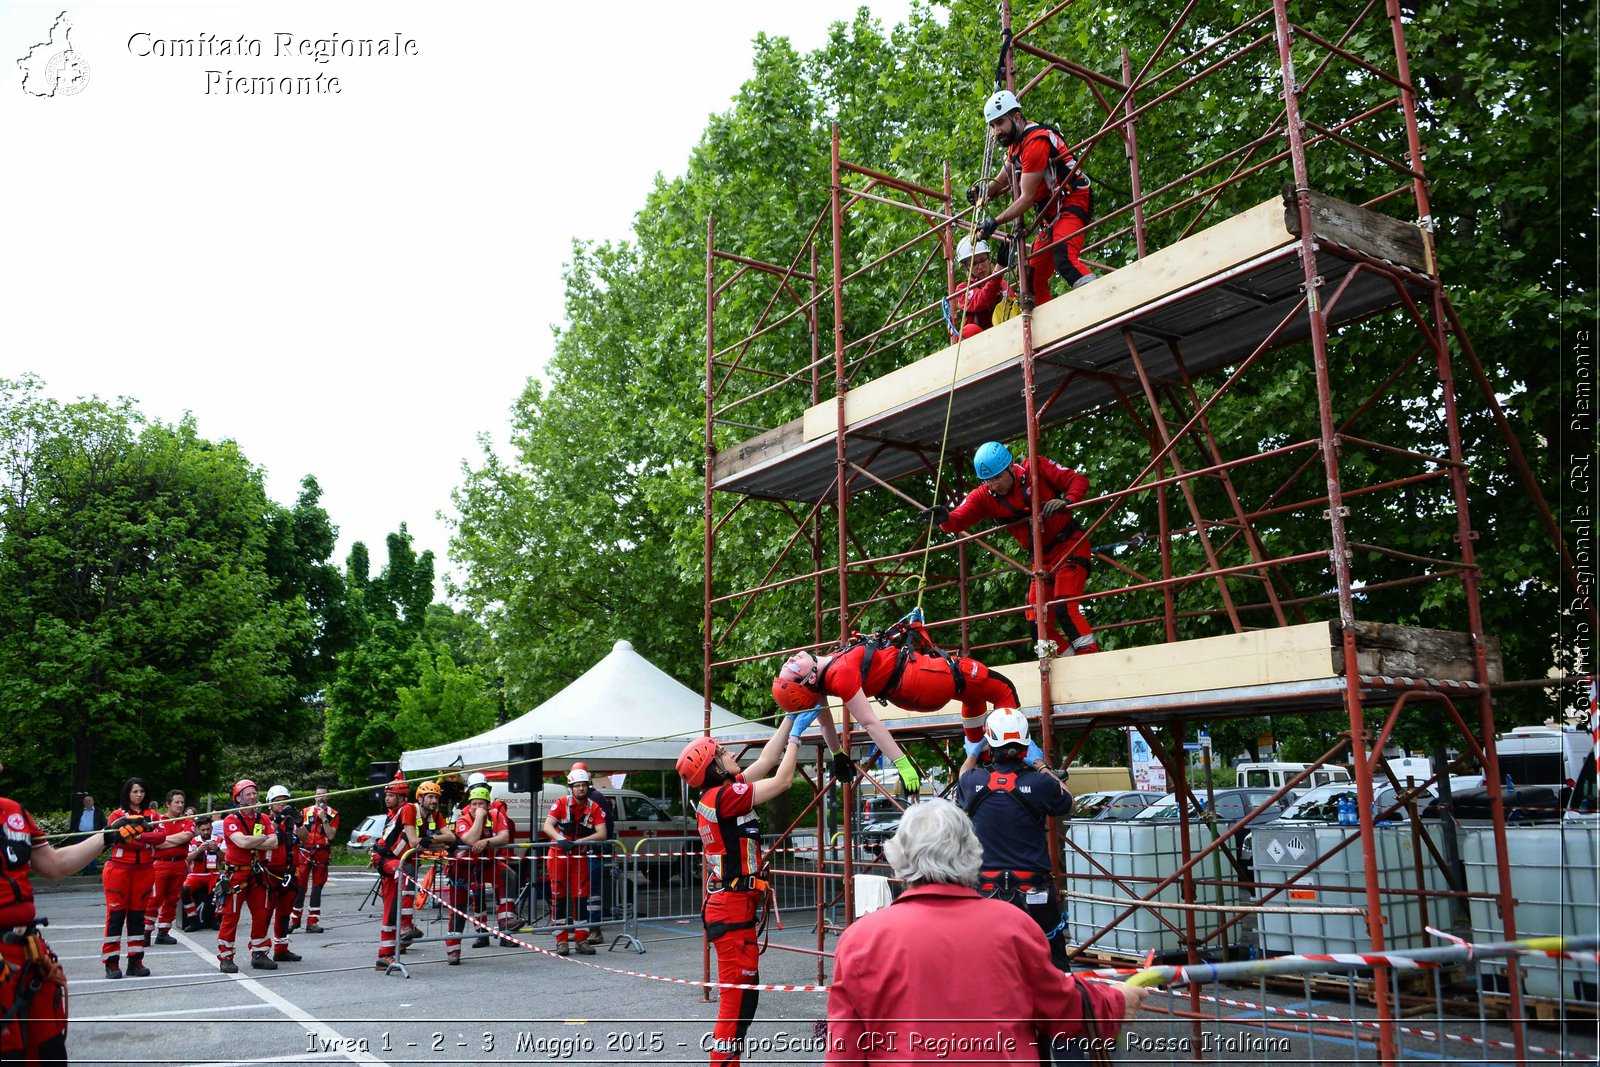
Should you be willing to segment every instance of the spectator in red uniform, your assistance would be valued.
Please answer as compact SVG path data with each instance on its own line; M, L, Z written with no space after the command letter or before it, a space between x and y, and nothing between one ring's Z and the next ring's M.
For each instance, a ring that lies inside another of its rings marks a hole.
M598 913L599 899L593 894L585 845L605 840L609 831L603 810L591 794L591 776L586 769L572 768L567 779L569 794L559 798L551 805L543 824L544 833L556 844L548 851L554 928L558 956L570 955L569 939L576 944L579 955L594 955L594 948L589 943L593 916ZM578 917L581 902L591 921L580 924Z
M814 710L788 714L750 767L742 771L734 755L709 737L696 738L687 745L676 762L677 772L689 787L701 790L695 810L705 861L707 897L702 912L707 939L716 952L718 981L722 984L710 1049L710 1067L737 1067L759 1001L758 991L728 987L759 984L758 912L769 887L762 874L761 823L755 807L787 791L794 780L801 735L819 713Z
M977 233L986 241L996 229L1021 217L1033 206L1038 230L1028 262L1035 305L1051 300L1049 281L1053 268L1074 289L1096 277L1081 259L1084 240L1082 232L1093 216L1092 192L1088 178L1079 167L1060 133L1042 124L1025 122L1017 96L1003 89L990 97L983 111L993 139L1006 149L1006 159L999 174L989 181L976 183L969 192L970 201L989 200L1008 190L1014 199L997 217L982 220Z
M130 840L121 840L113 847L102 874L107 911L102 956L106 977L114 979L124 977L119 962L125 929L127 938L127 975L143 978L151 973L142 962L149 943L146 916L154 883L154 848L165 841L166 831L156 825L158 816L154 808L146 806L146 787L141 779L133 777L125 781L119 793L119 806L109 816L110 823L125 818L140 818L150 828Z
M1044 634L1055 643L1057 655L1096 653L1101 650L1077 600L1083 594L1092 558L1085 531L1070 509L1089 494L1089 478L1048 458L1038 458L1041 483L1039 494L1045 568L1053 577L1052 599L1066 599L1046 613ZM991 441L979 447L973 463L980 482L955 509L933 508L940 530L955 534L966 530L982 519L1002 520L1024 551L1031 551L1031 507L1034 494L1026 464L1014 462L1011 452L1002 443Z
M182 929L186 932L198 930L208 924L204 916L210 915L209 926L216 927L215 912L204 904L214 898L221 862L222 822L203 817L199 823L199 836L192 841L188 851L185 877L181 894L183 916Z
M966 815L949 801L929 800L909 807L884 853L906 888L892 905L858 919L839 937L828 1003L828 1064L981 1062L1040 1064L1042 1052L1058 1038L1115 1038L1122 1020L1133 1018L1147 990L1081 981L1054 968L1042 930L1021 910L1001 901L980 897L975 889L983 850ZM960 980L951 980L950 961L960 960Z
M883 644L875 638L854 643L839 651L819 657L801 651L788 660L773 683L773 696L781 708L792 713L818 706L829 697L839 698L853 721L860 725L896 767L907 794L920 790L920 774L870 706L869 698L879 698L911 711L936 712L954 700L962 704L962 727L969 744L981 743L985 718L991 707L1017 707L1018 697L1010 681L973 659L945 654L936 647L919 624L911 622L904 633ZM819 725L825 741L836 754L841 748L831 714L822 714Z
M234 783L232 798L237 807L223 818L224 865L218 880L226 883L224 902L219 915L218 940L219 971L230 974L239 972L234 957L234 946L242 911L248 906L250 913L248 949L253 969L275 970L277 965L269 958L270 902L262 865L263 858L278 848L278 839L264 813L259 810L259 791L253 780L244 779Z
M496 898L497 925L502 934L511 932L515 924L513 887L514 873L523 871L526 853L519 853L512 846L517 834L516 823L510 816L504 799L491 800L490 809L496 821L495 825L504 827L505 844L493 849L493 888ZM512 947L512 942L502 937L499 942L501 947Z
M30 813L10 798L0 797L0 928L9 932L0 942L0 1062L28 1065L66 1062L67 1009L66 978L60 962L44 940L36 912L31 877L35 873L51 882L81 871L109 844L130 843L146 826L138 816L58 849L52 846Z
M467 804L456 821L453 830L459 849L447 863L445 873L447 889L444 898L449 907L447 928L450 935L459 934L465 927L468 913L478 921L480 933L472 945L477 948L488 947L488 894L494 892L493 845L509 841L509 830L505 820L490 807L491 791L487 785L469 787ZM460 938L447 938L445 945L448 964L460 964Z
M187 814L185 795L182 790L173 789L167 795L167 810L160 827L166 834L165 842L154 849L154 881L151 908L156 929L155 944L174 946L177 942L169 932L178 913L188 854L188 846L194 836L194 819Z
M296 861L296 891L289 932L299 929L304 915L306 933L320 933L325 931L319 923L322 893L328 877L332 845L339 829L339 812L327 803L329 789L325 786L316 786L314 802L302 811L303 831Z

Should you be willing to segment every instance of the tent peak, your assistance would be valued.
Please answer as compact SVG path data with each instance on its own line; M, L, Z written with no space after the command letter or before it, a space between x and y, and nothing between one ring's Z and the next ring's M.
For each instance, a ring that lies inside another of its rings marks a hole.
M631 642L625 639L620 639L614 644L612 652L630 652L634 651L634 647Z

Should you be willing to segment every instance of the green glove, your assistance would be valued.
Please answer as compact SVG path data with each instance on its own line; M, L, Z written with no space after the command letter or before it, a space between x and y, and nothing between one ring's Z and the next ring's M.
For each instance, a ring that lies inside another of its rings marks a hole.
M893 762L900 776L905 792L909 795L913 795L919 792L921 780L909 756L903 756Z

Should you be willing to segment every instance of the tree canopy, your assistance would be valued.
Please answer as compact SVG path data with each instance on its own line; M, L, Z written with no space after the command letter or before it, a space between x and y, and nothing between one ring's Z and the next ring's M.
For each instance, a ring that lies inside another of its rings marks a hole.
M956 0L940 12L918 5L907 24L886 30L866 13L833 27L826 46L802 56L784 39L757 37L754 70L728 110L711 118L682 175L659 178L637 216L633 241L575 244L567 273L567 323L557 331L555 357L515 404L511 455L484 452L465 472L452 551L466 571L459 592L494 632L513 699L528 702L556 689L623 636L688 684L698 686L700 667L706 217L715 216L717 247L770 262L789 263L828 198L828 128L837 122L844 157L937 188L947 159L958 189L977 176L984 151L979 106L989 90L1000 37L991 4ZM1442 274L1524 442L1560 441L1559 360L1563 317L1594 315L1588 274L1570 269L1573 250L1594 254L1592 204L1582 196L1552 201L1553 190L1595 188L1595 85L1583 58L1590 31L1572 8L1471 3L1406 10L1405 34L1422 97L1419 107ZM1558 637L1561 614L1552 550L1512 473L1496 428L1466 374L1457 373L1464 452L1472 467L1471 509L1481 540L1486 629L1502 638L1510 677L1538 676L1573 653ZM1245 141L1283 107L1276 58L1268 47L1203 90L1176 99L1140 125L1140 157L1146 190ZM1304 357L1283 361L1214 408L1211 421L1230 456L1317 433L1313 375ZM1076 4L1059 15L1037 43L1092 69L1119 74L1123 45L1137 66L1172 27L1165 10ZM1411 493L1400 507L1355 505L1350 523L1360 539L1422 556L1453 556L1453 502L1445 491ZM1043 452L1087 469L1098 487L1126 485L1149 455L1121 418L1084 419L1046 433ZM718 592L762 581L794 526L779 508L754 505L718 529ZM1430 359L1362 419L1374 438L1438 452L1442 412ZM1398 315L1341 340L1334 387L1347 415L1416 338ZM809 583L764 599L718 656L753 655L813 640ZM1466 630L1461 585L1435 581L1419 597L1406 588L1363 596L1367 618ZM898 502L870 491L851 503L855 555L904 551L917 533ZM942 273L921 283L905 268L853 287L844 313L849 338L878 327L904 292L943 287ZM1051 76L1028 96L1028 112L1082 138L1104 117L1080 82ZM922 224L866 205L846 224L844 270L850 271L904 242ZM1360 159L1323 148L1314 153L1314 186L1358 203L1397 183ZM799 319L751 343L744 365L789 373L811 357ZM716 677L716 700L749 713L764 709L770 662L754 662ZM1128 196L1120 143L1102 138L1086 159L1104 212ZM751 403L716 439L722 448L799 414L792 397ZM1361 106L1361 79L1326 77L1305 89L1308 114L1342 116ZM1243 4L1202 3L1181 36L1194 49L1240 24ZM756 296L733 287L718 299L719 344L754 322L771 287ZM1286 166L1217 199L1209 221L1277 194ZM1361 452L1343 457L1350 484L1375 484L1393 476L1395 459ZM1018 602L1021 582L1014 574L974 583L973 610ZM1370 20L1346 47L1392 68L1387 23ZM1352 12L1294 7L1291 15L1325 36L1337 34ZM1130 506L1107 537L1154 531L1153 502ZM1324 533L1290 524L1268 531L1284 553L1317 541ZM866 379L943 343L932 339L857 374ZM1366 555L1356 561L1361 580L1377 585L1393 563ZM1530 450L1541 483L1555 485L1555 449ZM1507 714L1534 716L1549 706L1534 694L1506 700ZM1225 620L1202 615L1183 621L1181 637L1216 632ZM1240 474L1240 495L1258 501L1277 483ZM1308 570L1288 595L1324 593L1327 577ZM1210 586L1186 591L1180 608L1215 607ZM1407 151L1392 125L1374 147L1397 159ZM1155 227L1156 247L1180 237L1182 214ZM1009 626L976 628L975 640L1021 637ZM1224 513L1221 491L1200 487L1204 510ZM1015 6L1017 26L1045 12L1044 3ZM1126 240L1099 252L1114 263L1133 256ZM1199 558L1193 541L1175 547L1180 568ZM1153 605L1118 601L1115 610L1136 617ZM1159 634L1132 631L1112 640L1160 640ZM835 547L825 538L817 562L830 566ZM864 578L850 592L857 602L872 590Z

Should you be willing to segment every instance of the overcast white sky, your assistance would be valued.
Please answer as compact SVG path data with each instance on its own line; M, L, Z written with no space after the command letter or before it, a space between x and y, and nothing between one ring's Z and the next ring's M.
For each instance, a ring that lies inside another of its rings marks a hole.
M510 404L552 351L550 329L562 316L561 268L573 238L625 238L656 173L680 174L710 114L725 110L751 70L751 40L757 32L789 36L802 51L822 44L829 24L867 5L886 26L905 20L910 0L841 0L583 4L515 3L79 3L67 8L72 45L89 72L82 92L45 99L26 94L17 60L46 39L63 5L12 1L0 7L4 68L0 121L6 163L0 171L0 377L37 372L56 398L133 396L147 415L171 422L192 411L203 436L234 439L267 472L270 495L290 504L305 473L320 479L326 508L340 528L339 562L356 539L375 548L401 521L445 563L448 530L438 518L481 431L505 441ZM395 59L274 56L280 32L299 38L414 38L418 54ZM339 95L206 95L210 68L248 76L335 75ZM160 57L139 33L161 42L205 36L260 39L262 56Z

